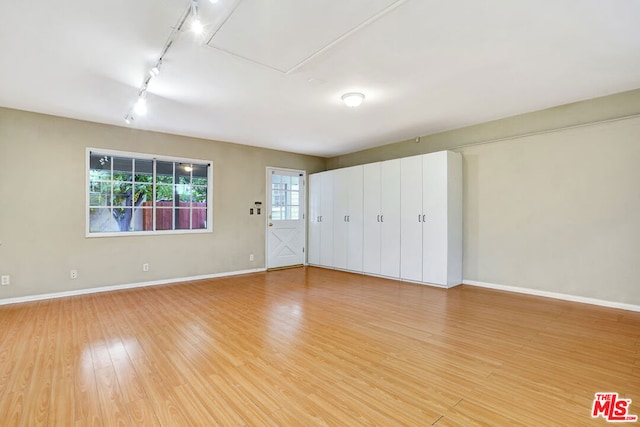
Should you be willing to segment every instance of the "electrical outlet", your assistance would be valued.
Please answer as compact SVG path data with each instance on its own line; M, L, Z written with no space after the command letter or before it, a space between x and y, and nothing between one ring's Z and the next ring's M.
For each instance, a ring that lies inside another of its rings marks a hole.
M149 270L149 265L148 263L144 263L142 266L142 268L144 272L148 272Z
M70 270L70 279L77 279L78 277L78 271L76 270Z
M249 257L249 261L254 261L254 254L250 254Z
M10 283L10 276L8 275L2 275L1 278L1 285L9 285Z

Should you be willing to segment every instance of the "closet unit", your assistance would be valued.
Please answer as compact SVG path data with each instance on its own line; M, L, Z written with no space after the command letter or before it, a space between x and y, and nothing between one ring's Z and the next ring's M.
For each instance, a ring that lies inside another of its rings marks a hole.
M354 271L446 287L454 286L462 282L462 154L449 151L432 153L310 175L309 264Z

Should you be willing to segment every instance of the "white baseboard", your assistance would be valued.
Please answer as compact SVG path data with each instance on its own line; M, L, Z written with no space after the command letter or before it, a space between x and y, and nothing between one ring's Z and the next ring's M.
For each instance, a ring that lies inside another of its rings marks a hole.
M626 310L640 312L640 305L629 304L625 303L609 301L586 297L572 295L526 288L490 283L464 279L463 284L468 285L524 294L552 298L556 299L582 303L601 306Z
M215 278L262 272L266 271L266 268L253 269L194 276L161 280L109 286L51 293L34 295L30 296L0 299L0 305L3 305L51 299L105 292L151 286L163 285L167 284L190 281Z

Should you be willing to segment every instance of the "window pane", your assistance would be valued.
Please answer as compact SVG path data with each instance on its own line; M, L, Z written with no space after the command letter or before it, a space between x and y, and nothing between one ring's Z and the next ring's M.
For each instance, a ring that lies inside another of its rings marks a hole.
M132 181L133 159L129 158L125 158L113 157L113 179L116 181Z
M192 229L206 229L207 225L206 226L207 216L207 208L203 209L192 209Z
M293 220L298 220L299 218L299 207L295 206L292 206L290 209L291 215L290 219Z
M173 209L157 208L156 211L156 230L173 230Z
M173 168L174 162L156 161L156 182L160 183L173 184Z
M192 198L193 202L202 203L206 206L207 198L207 187L205 186L193 186L192 191Z
M187 208L185 209L179 208L175 208L176 222L176 229L190 229L190 216L191 210Z
M180 163L176 165L176 172L178 179L178 184L191 184L191 174L192 168L191 164Z
M112 224L111 208L90 208L89 228L90 232L103 232L116 231Z
M184 203L188 203L184 206L189 206L189 204L188 204L191 200L191 187L188 185L180 185L180 184L176 186L176 191L178 195L180 204L181 207Z
M156 201L173 201L174 189L175 188L171 185L157 185L156 188Z
M134 193L135 195L134 200L134 204L139 205L144 202L151 201L153 198L153 184L134 184Z
M192 176L195 181L195 178L204 179L205 184L208 176L208 165L199 165L193 164L192 167Z
M117 226L117 230L122 232L131 231L131 226L133 211L133 209L126 207L114 207L112 213L115 220Z
M114 182L113 191L113 206L132 206L133 200L133 184L127 183Z
M131 223L131 231L143 231L152 230L152 208L138 208L133 211L133 217Z
M91 181L90 184L90 206L110 206L111 194L111 183L107 182L95 182Z
M134 163L135 173L135 181L140 182L152 182L153 168L153 160L146 160L136 159Z
M90 180L111 180L111 157L99 154L93 154L93 152L90 156Z

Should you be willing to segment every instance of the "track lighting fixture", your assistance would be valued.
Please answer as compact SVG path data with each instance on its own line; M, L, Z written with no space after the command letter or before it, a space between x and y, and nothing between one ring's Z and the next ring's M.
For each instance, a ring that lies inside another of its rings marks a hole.
M191 29L197 34L201 34L204 30L204 26L199 18L198 0L191 0L191 3L180 19L178 25L174 27L156 63L149 71L149 73L145 79L138 94L138 98L133 107L125 117L126 124L132 124L136 116L144 116L147 112L147 89L150 82L153 78L158 76L165 57L177 36L183 29L187 21L191 18ZM218 0L209 0L214 4Z

